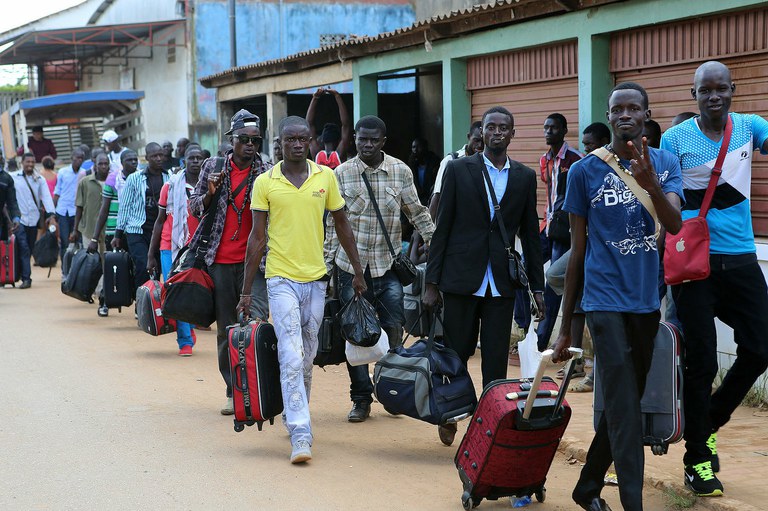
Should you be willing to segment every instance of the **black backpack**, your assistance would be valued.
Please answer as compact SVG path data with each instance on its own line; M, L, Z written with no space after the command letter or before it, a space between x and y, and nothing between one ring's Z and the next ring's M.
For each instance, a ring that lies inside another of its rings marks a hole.
M90 253L86 250L79 250L72 259L71 266L65 280L61 284L62 292L67 295L89 303L93 303L93 296L103 271L101 257L97 252Z
M58 260L59 248L59 242L57 237L50 231L46 231L44 235L34 243L32 254L34 258L35 264L40 267L47 268L51 268L56 266Z

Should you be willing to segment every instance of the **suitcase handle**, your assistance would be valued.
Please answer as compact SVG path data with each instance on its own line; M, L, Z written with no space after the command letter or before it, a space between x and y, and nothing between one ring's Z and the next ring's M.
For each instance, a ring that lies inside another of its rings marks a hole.
M574 348L572 347L568 349L572 356L569 360L566 367L563 382L555 404L554 414L558 413L564 399L567 389L574 367L574 358L579 358L584 351L580 348ZM547 349L542 354L542 358L533 381L528 395L538 395L540 385L545 371L552 363L553 349ZM523 420L529 420L533 406L533 402L529 407L527 401L523 413Z

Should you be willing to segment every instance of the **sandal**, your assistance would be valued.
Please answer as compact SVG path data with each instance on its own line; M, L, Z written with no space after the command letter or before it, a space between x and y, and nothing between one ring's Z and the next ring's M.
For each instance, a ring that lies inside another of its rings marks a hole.
M574 369L572 376L574 378L584 377L586 374L584 370L584 362L575 362ZM562 380L564 377L565 366L564 368L559 369L556 374L556 378Z
M594 388L594 382L591 378L587 377L576 383L570 384L568 391L571 392L578 392L580 393L593 392Z

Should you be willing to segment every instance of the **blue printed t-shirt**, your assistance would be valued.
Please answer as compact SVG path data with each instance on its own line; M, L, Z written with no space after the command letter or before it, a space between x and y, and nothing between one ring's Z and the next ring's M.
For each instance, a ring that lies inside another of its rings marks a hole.
M732 255L752 253L756 252L750 208L751 168L753 151L762 147L768 137L768 121L757 115L730 113L733 126L731 139L723 166L723 172L718 182L710 209L706 217L710 232L710 253ZM722 141L713 141L703 134L698 124L698 118L692 118L666 131L662 138L661 146L675 155L681 163L686 204L682 212L683 221L698 215Z
M588 234L584 270L584 289L582 307L585 312L600 311L646 313L658 310L660 306L658 291L659 258L655 234L655 223L652 216L610 166L594 155L589 155L570 167L563 210L587 218ZM666 151L649 148L651 159L664 192L683 195L680 166L674 156ZM630 168L630 162L622 160L623 167Z

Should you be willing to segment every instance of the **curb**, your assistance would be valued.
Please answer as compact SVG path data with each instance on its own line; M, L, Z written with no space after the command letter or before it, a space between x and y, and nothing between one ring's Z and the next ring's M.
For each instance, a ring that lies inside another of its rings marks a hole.
M714 511L761 511L760 509L735 499L726 497L720 497L712 498L704 497L696 499L696 506ZM656 473L646 465L644 480L645 485L653 487L661 490L668 490L680 494L691 493L683 484L672 482L667 474L661 475ZM575 459L582 463L585 463L587 451L579 445L579 440L573 437L565 437L561 440L558 450L569 459Z

